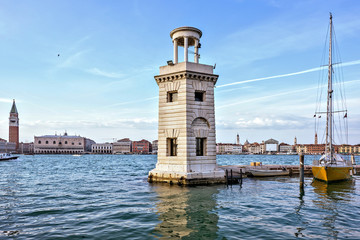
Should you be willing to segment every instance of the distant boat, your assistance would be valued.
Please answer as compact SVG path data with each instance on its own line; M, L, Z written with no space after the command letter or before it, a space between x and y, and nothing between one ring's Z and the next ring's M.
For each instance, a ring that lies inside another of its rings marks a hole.
M79 154L75 154L71 156L79 157L82 155Z
M0 153L0 161L8 160L17 159L18 157L19 156L14 156L10 153Z
M332 59L333 41L333 33L332 14L330 13L329 56L328 68L327 107L327 112L315 112L314 118L320 118L322 113L326 114L326 137L325 152L319 160L315 160L312 168L312 172L315 179L320 181L329 182L346 180L351 178L350 173L352 166L350 161L345 159L339 154L335 153L334 144L333 132L334 128L334 120L333 113L341 113L345 114L340 118L344 119L347 118L347 109L341 109L334 111L334 101L333 96L334 92L333 87L333 75L334 71L333 66L334 64Z
M259 169L250 169L252 170L248 170L248 176L251 177L267 177L284 176L289 176L290 174L289 170L284 169L282 170L277 170Z

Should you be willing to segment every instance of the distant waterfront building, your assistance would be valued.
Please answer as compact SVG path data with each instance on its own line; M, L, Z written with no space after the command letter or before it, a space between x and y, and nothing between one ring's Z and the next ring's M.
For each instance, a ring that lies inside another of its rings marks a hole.
M284 143L283 142L279 144L279 152L282 153L291 153L293 148L294 147L286 143Z
M140 140L142 141L133 141L132 144L132 152L138 154L148 154L152 152L152 144L148 141L144 139Z
M91 152L95 154L112 154L113 152L113 147L112 143L96 143L91 145Z
M119 141L113 143L113 154L130 154L132 151L132 141L128 138L124 138L120 140L117 140Z
M266 146L265 141L262 141L262 143L258 145L260 145L260 152L261 154L265 154L266 152Z
M152 143L152 152L153 154L157 154L158 150L158 140L154 140Z
M277 153L279 150L279 142L277 140L270 138L272 139L270 139L266 141L265 142L265 152L268 153Z
M218 143L216 144L217 154L238 154L242 153L242 145L238 144L224 143Z
M0 153L15 153L16 151L16 143L10 142L5 141L7 140L1 139L0 140Z
M87 152L91 152L91 145L96 143L92 140L84 137L78 136L70 136L66 133L63 135L52 135L38 136L34 136L34 153L37 154L81 154Z
M325 144L300 144L296 145L296 152L299 153L308 154L312 154L319 155L324 153L325 151ZM338 151L338 147L340 146L334 145L333 144L334 150L337 154Z
M16 150L20 149L19 148L19 122L18 113L15 102L15 98L13 101L13 104L10 112L9 121L9 142L15 143L16 145Z
M360 144L356 145L344 145L346 144L339 146L338 151L339 153L344 154L360 154Z
M22 154L30 154L34 153L34 144L32 143L23 143L22 141L19 145L19 147L18 152Z
M244 152L248 152L248 149L250 145L249 140L248 142L247 138L243 145L242 150Z
M260 154L262 153L261 148L259 143L255 142L254 143L248 144L247 149L248 152L252 154Z

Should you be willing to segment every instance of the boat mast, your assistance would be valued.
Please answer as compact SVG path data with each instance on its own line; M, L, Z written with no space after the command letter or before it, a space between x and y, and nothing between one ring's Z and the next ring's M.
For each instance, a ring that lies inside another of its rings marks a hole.
M330 12L330 28L329 49L329 53L328 74L328 84L327 105L327 112L326 133L326 150L330 155L330 163L333 163L333 137L332 126L333 120L332 122L333 115L332 117L333 108L333 104L332 95L333 91L332 86L332 75L333 71L332 62L332 15Z

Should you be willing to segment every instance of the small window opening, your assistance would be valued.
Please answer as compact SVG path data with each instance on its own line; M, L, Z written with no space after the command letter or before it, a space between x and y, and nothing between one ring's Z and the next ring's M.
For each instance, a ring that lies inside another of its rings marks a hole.
M205 150L206 138L196 138L196 156L205 156Z
M53 141L53 144L56 144L56 141Z
M204 100L204 93L206 92L200 91L195 91L195 101L198 101L203 102Z
M177 156L177 139L175 138L169 138L167 139L168 151L168 156Z
M168 92L168 97L167 101L169 102L173 102L177 101L178 97L178 92L176 91L172 91L174 92Z

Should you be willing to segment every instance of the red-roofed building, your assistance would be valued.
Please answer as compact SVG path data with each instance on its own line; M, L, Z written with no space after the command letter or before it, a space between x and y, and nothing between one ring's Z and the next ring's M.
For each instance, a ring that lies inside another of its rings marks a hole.
M133 141L132 144L132 152L138 154L148 154L152 152L152 144L148 141L144 139L140 140L142 141Z

